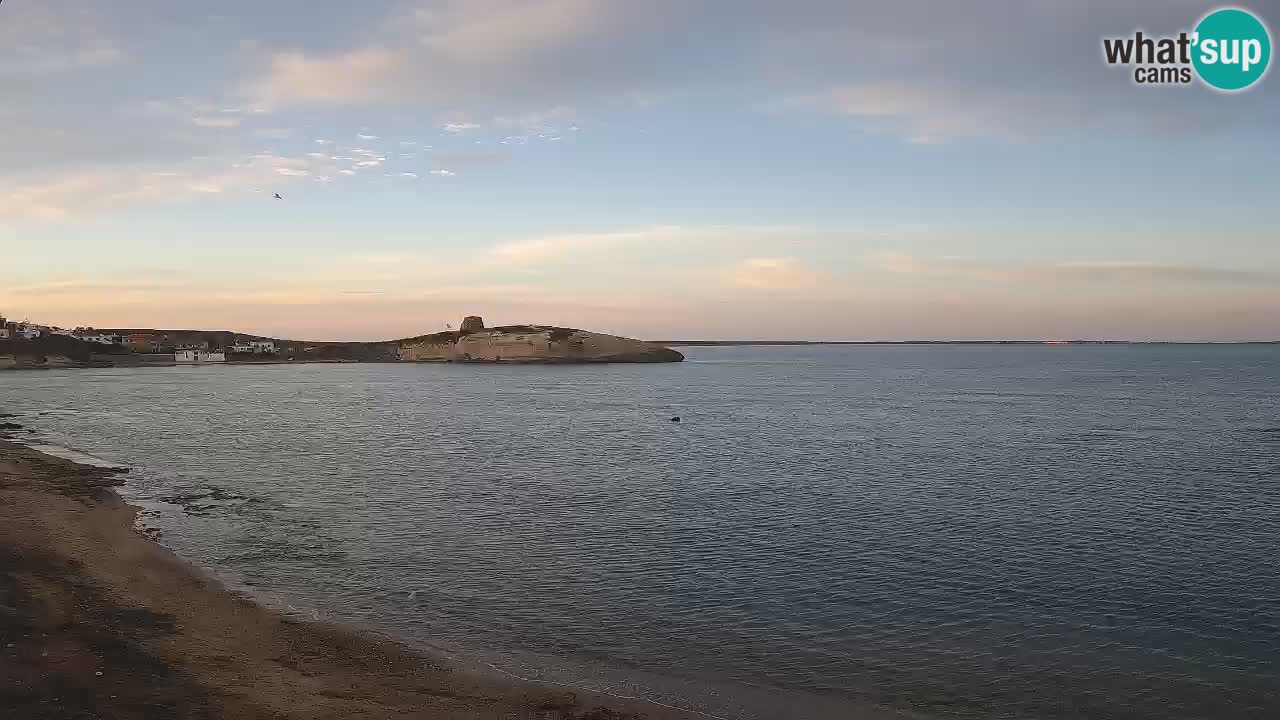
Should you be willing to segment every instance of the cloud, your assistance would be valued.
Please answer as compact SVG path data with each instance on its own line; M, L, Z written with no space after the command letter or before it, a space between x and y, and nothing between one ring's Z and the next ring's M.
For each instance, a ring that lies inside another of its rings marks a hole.
M433 175L448 177L456 176L456 173L450 170L446 169L436 169L428 171Z
M441 22L430 16L422 16L427 34L423 43L444 57L461 62L485 64L506 64L545 49L561 47L568 40L580 37L598 28L611 9L611 3L594 0L527 0L523 2L489 3L497 12L478 12L461 4L455 6L451 17Z
M1120 4L1095 1L950 4L941 7L927 0L904 0L890 5L849 4L847 20L833 23L827 33L809 26L789 43L793 86L806 82L798 74L812 67L814 93L791 93L782 106L846 115L872 129L896 134L915 143L940 143L980 137L1023 142L1084 136L1107 129L1138 135L1200 136L1260 116L1276 117L1277 103L1262 92L1239 98L1242 103L1225 114L1216 97L1201 87L1135 88L1130 71L1107 66L1101 59L1101 38L1129 33L1140 27L1153 34L1188 30L1205 8L1190 0L1137 0Z
M218 185L193 184L190 178L177 174L165 175L145 170L117 168L96 168L40 179L29 179L6 183L0 178L0 219L15 221L59 221L80 213L100 211L115 206L145 200L159 200L197 186L203 193Z
M51 76L118 64L125 58L118 40L95 9L80 7L66 7L48 3L11 3L3 11L3 19L0 23L0 81L7 76L29 79L40 75L46 82Z
M347 255L341 256L336 260L338 264L344 265L350 263L379 266L396 266L422 259L418 256L395 252L384 252L382 253L370 253Z
M814 289L828 285L831 281L831 276L825 273L804 269L794 258L748 258L739 262L724 275L725 284L731 287L756 290Z
M263 74L242 84L242 95L267 104L336 103L436 104L444 112L450 105L461 111L475 110L508 117L572 104L559 97L547 102L549 95L583 96L598 92L621 93L637 89L624 79L634 70L675 63L656 62L662 26L679 20L680 5L672 0L654 0L652 6L615 0L421 0L400 5L361 33L352 48L320 51L289 49L272 54ZM634 42L626 43L628 32L642 34L653 44L641 48Z
M241 119L237 117L196 117L192 119L192 123L198 127L211 128L231 128L238 127L241 123Z
M412 179L418 179L419 176L415 173L411 172L402 172L399 176L403 178Z
M356 137L363 141L375 141L380 139L380 137L376 135L360 133Z
M573 109L565 105L559 105L543 110L525 112L513 115L499 115L494 118L494 124L529 129L542 129L553 123L561 123L577 114ZM575 129L577 125L571 125L569 129Z
M886 253L871 257L871 267L889 274L947 278L970 278L988 281L1042 282L1057 281L1123 284L1139 283L1146 284L1155 283L1179 285L1280 286L1280 270L1232 268L1201 265L1186 265L1136 260L1070 260L1039 262L1000 261L955 257L920 257L904 254Z
M116 47L99 47L72 51L65 54L39 54L32 52L21 54L16 58L12 58L0 65L0 75L12 74L35 75L43 75L68 72L96 66L109 65L119 62L123 57L123 53Z
M709 0L695 4L664 0L638 3L619 0L443 0L413 3L374 22L353 47L334 51L287 51L275 54L263 76L247 85L276 102L423 104L445 115L486 113L497 124L533 128L570 118L577 108L627 104L640 97L652 103L713 89L740 95L787 112L828 113L848 117L851 123L923 144L992 137L1021 142L1081 134L1108 127L1132 133L1200 134L1243 122L1280 118L1274 94L1248 92L1225 113L1202 87L1136 89L1127 73L1100 61L1100 38L1142 27L1157 33L1187 29L1204 10L1191 0L1139 0L1118 4L1097 0L938 4L933 0L902 0L898 2L811 0L792 7L762 0Z
M894 2L810 0L791 6L763 0L651 0L400 0L318 15L301 27L292 13L260 13L230 6L213 34L204 14L154 13L139 1L104 5L71 0L60 3L5 2L0 25L0 97L21 99L0 107L0 157L4 158L0 188L11 217L61 217L218 191L229 192L258 181L297 176L260 163L233 167L263 145L278 149L297 132L348 138L355 127L390 134L397 117L416 119L399 133L445 132L480 141L494 152L434 159L437 177L509 160L512 146L570 137L579 117L601 116L600 128L645 108L692 97L734 98L738 109L767 107L783 113L830 114L851 126L927 144L993 138L1028 142L1074 134L1108 138L1163 133L1200 138L1245 121L1265 128L1280 120L1280 104L1271 86L1229 98L1207 95L1201 87L1142 90L1099 59L1099 38L1143 26L1154 32L1181 30L1204 9L1188 0L1159 0L941 4L927 0ZM315 164L283 166L342 179L337 167L318 157ZM347 154L365 163L384 154L357 155L321 139L330 161ZM144 176L157 169L182 175L170 185ZM115 172L118 182L96 180Z
M552 235L498 244L487 251L488 257L507 263L520 264L535 264L569 257L593 254L603 250L628 245L645 244L672 239L682 234L683 229L675 226L658 226L636 231Z
M1034 274L1052 274L1078 277L1092 281L1125 282L1144 280L1181 284L1256 285L1280 287L1280 271L1192 265L1181 265L1147 261L1067 261L1058 263L1047 268L1034 267L1029 271Z
M103 292L135 292L179 289L179 285L171 283L109 282L89 282L74 280L58 280L11 287L6 290L8 294L18 296L47 297Z
M404 68L405 58L390 50L379 48L369 48L350 51L329 57L317 58L298 51L278 53L271 58L271 70L266 77L249 83L244 89L247 96L268 105L288 101L346 102L385 99L395 86L395 78Z
M158 165L103 165L33 176L0 176L0 220L45 222L66 220L85 215L120 209L138 204L172 204L186 202L203 195L236 192L262 192L261 187L275 184L282 179L329 176L338 170L330 159L307 156L291 157L260 153L247 158L219 157L199 157Z
M340 339L409 336L477 312L492 322L545 322L641 336L903 339L1114 337L1204 339L1264 338L1280 333L1280 320L1272 310L1280 300L1280 285L1261 282L1268 268L1241 269L1137 261L1053 260L1001 263L974 258L895 255L817 259L805 251L802 228L660 226L612 232L563 233L498 241L480 251L446 243L423 255L420 242L364 236L360 252L315 258L302 251L273 258L269 253L231 275L219 268L157 269L154 281L138 271L134 254L103 257L78 274L57 260L65 248L28 251L14 267L57 266L59 271L0 284L0 306L57 324L208 326L251 332L265 324L277 328L265 334ZM266 169L300 159L269 156L250 164ZM185 183L186 177L163 175L156 182ZM1234 282L1240 273L1259 282ZM1003 276L1023 284L999 284Z

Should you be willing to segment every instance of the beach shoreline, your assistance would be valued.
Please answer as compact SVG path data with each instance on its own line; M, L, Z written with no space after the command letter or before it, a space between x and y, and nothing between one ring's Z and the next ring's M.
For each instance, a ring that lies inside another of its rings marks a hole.
M121 470L82 465L0 438L0 680L0 704L12 717L219 718L516 718L599 720L683 718L693 715L636 701L483 676L383 637L328 624L292 620L226 590L217 581L134 529L136 510L112 490L122 483Z

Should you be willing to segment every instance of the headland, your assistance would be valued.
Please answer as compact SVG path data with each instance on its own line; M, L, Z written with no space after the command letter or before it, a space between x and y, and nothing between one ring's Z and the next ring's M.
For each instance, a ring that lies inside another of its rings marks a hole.
M238 363L350 362L563 363L643 363L683 361L684 355L660 344L578 329L548 325L514 325L487 327L479 316L466 317L459 328L397 340L364 342L305 341L244 334L227 331L81 328L71 331L41 326L15 324L7 338L0 338L0 370Z

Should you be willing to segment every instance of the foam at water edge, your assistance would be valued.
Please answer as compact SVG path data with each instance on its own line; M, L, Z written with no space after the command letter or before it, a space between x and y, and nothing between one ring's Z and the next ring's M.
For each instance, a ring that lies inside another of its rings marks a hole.
M83 465L107 469L126 470L128 466L113 462L75 449L49 443L43 440L27 441L17 438L15 442L47 455L67 460Z

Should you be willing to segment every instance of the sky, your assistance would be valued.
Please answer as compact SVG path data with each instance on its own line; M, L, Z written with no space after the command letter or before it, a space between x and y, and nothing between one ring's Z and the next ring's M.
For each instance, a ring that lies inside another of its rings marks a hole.
M1280 80L1273 72L1246 92L1224 94L1202 86L1139 87L1128 70L1103 63L1101 38L1187 30L1216 5L1182 0L792 0L369 0L358 4L290 0L156 3L152 0L3 0L0 11L0 315L65 326L225 329L286 338L378 340L435 332L471 313L496 323L544 323L652 339L994 339L1280 340ZM1280 0L1244 3L1278 34Z

